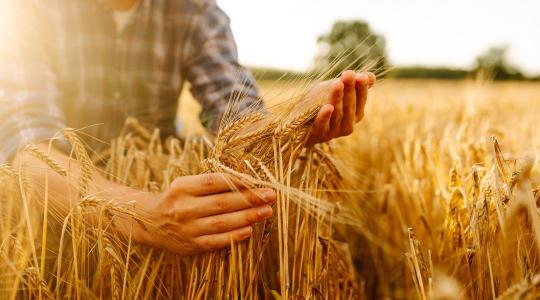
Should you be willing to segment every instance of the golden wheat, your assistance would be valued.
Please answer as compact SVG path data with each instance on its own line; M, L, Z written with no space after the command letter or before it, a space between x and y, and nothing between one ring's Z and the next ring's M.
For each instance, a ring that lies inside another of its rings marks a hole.
M97 155L89 155L76 131L69 129L64 132L82 169L77 179L78 205L72 207L67 217L58 219L56 214L42 211L42 197L33 192L33 184L24 173L6 166L0 168L3 188L0 192L1 281L0 297L9 299L24 298L204 299L208 298L285 299L295 298L318 299L392 298L403 299L508 299L537 297L540 269L540 219L538 213L540 174L535 153L540 145L536 117L539 113L538 86L522 84L519 89L510 84L426 82L385 82L371 98L367 118L352 137L323 145L306 147L307 136L318 105L296 113L287 105L274 108L262 126L259 122L267 116L256 110L239 117L230 113L214 141L204 137L190 137L184 142L174 138L161 139L159 131L141 126L135 119L128 119L122 135L111 142L111 148ZM161 192L178 176L215 172L226 172L253 187L274 188L278 194L274 218L256 226L252 238L229 249L192 257L185 257L131 243L131 238L117 234L116 219L130 219L150 231L158 230L133 207L89 192L95 172L102 172L108 179L146 191ZM61 176L70 176L44 153L29 146L27 150ZM97 216L96 220L84 218L90 213Z

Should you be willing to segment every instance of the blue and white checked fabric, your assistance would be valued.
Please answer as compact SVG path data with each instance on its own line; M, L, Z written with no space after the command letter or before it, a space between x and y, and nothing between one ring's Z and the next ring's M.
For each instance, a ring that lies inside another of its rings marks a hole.
M138 118L142 123L159 127L164 135L174 134L179 95L185 80L190 81L192 94L202 105L201 121L210 129L216 129L230 99L242 97L242 106L261 105L254 80L247 70L238 64L236 47L229 25L229 19L213 0L142 0L129 24L121 34L117 34L112 12L97 0L2 0L0 6L0 157L0 164L12 157L20 145L48 139L66 127L81 128L91 126L84 132L106 141L119 133L125 119L130 116Z

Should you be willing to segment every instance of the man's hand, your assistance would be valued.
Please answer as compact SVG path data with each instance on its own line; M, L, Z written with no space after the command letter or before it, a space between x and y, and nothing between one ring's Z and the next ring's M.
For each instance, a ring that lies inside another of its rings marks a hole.
M170 188L159 196L148 194L138 202L143 211L143 215L147 215L150 226L146 229L139 228L133 236L134 241L185 255L192 255L228 247L232 241L241 241L251 237L253 224L270 218L272 214L272 209L270 205L276 201L276 193L271 189L263 189L247 190L244 185L229 176L222 174L202 174L204 175L187 176L178 178L172 183Z
M228 247L232 241L246 240L252 233L252 225L272 217L272 205L276 200L276 193L271 189L256 189L248 190L244 184L225 174L208 174L180 177L173 181L168 190L158 195L140 190L107 180L98 171L93 174L93 182L90 186L89 194L105 199L114 200L116 204L132 206L134 199L135 207L145 226L141 225L128 215L115 215L115 226L124 237L131 237L134 242L165 249L184 255L190 255ZM53 149L49 154L47 144L38 144L37 148L46 153L63 168L70 171L68 177L61 176L49 168L39 159L27 152L20 152L15 158L12 165L16 168L23 168L35 183L36 192L42 195L49 191L49 208L63 218L68 215L70 210L79 200L71 188L77 185L81 170L79 164L60 152ZM90 223L97 222L99 215L88 212L87 216ZM48 189L43 188L48 184Z
M364 110L368 95L368 89L375 84L376 78L374 74L370 72L357 73L351 70L343 72L341 78L320 83L313 88L306 96L307 101L323 101L323 105L316 118L307 144L323 143L338 137L349 135L353 132L354 125L362 119L364 115Z

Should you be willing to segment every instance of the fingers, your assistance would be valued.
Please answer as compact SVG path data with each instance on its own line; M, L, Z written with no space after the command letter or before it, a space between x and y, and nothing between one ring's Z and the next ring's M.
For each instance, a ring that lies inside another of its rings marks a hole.
M242 241L250 237L253 231L251 226L247 226L242 228L236 229L229 232L207 235L201 236L194 239L194 242L205 251L211 251L227 247L231 245L231 242L237 242Z
M371 73L360 73L356 77L356 100L357 104L356 106L355 121L358 122L362 119L364 115L364 111L367 100L368 95L368 91L371 82L375 83L375 76ZM369 75L370 74L372 75L372 77Z
M356 118L357 97L356 88L356 80L357 74L353 71L346 71L341 75L341 80L344 84L343 105L343 115L342 120L340 126L340 133L347 135L352 133Z
M258 189L254 190L248 190L237 192L224 193L200 197L195 205L193 217L200 218L210 216L237 211L253 207L261 206L266 204L269 205L273 204L276 200L276 193L271 189Z
M327 134L329 130L330 126L330 122L334 109L333 105L329 104L324 104L321 108L314 122L311 134L310 141L312 143L316 143L327 140Z
M343 107L344 85L341 80L337 80L331 84L330 89L329 99L328 103L332 105L334 108L330 122L330 130L337 129L335 128L340 128L343 117Z
M191 195L200 196L228 192L232 190L237 190L244 189L247 187L237 179L229 175L218 173L214 173L210 174L206 174L190 176L185 176L175 179L171 185L171 196L176 196L180 193L186 193Z
M191 227L195 229L194 235L198 236L221 233L227 232L265 220L271 217L273 212L271 206L265 205L260 207L247 209L239 211L201 218L192 221Z

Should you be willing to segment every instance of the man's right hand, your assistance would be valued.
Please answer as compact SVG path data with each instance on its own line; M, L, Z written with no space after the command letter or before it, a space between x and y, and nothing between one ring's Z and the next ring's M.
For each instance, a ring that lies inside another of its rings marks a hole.
M137 205L143 212L144 221L150 225L145 229L139 228L134 231L133 238L135 242L169 250L184 255L192 255L228 247L232 241L238 242L249 238L252 233L252 224L266 220L272 216L272 210L271 206L276 200L276 193L271 189L260 189L248 190L242 183L228 175L216 173L181 177L173 181L168 190L159 195L146 193L137 200Z
M95 171L89 193L105 199L111 199L120 204L131 204L135 199L135 205L145 226L142 226L127 216L115 218L115 225L124 236L130 236L134 242L165 249L185 255L191 255L227 247L233 241L246 240L252 233L252 224L271 218L272 212L271 206L276 200L276 193L270 189L258 189L248 190L246 186L230 176L223 174L208 174L180 177L173 181L168 190L158 195L149 192L145 192L113 182L104 178L99 172ZM35 183L36 193L42 194L49 193L49 209L54 209L58 217L65 217L76 202L81 200L74 197L73 187L77 186L81 171L79 164L54 148L49 152L47 144L37 144L38 148L61 166L68 171L69 177L61 176L47 166L44 162L27 152L21 152L13 159L13 165L16 169L23 168ZM91 222L97 220L90 213L88 217Z

